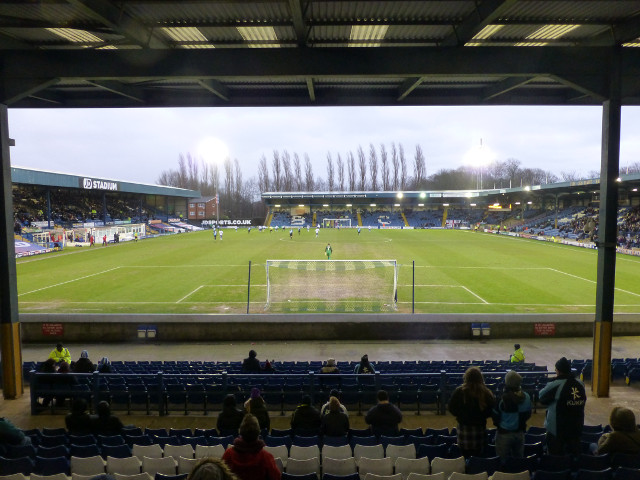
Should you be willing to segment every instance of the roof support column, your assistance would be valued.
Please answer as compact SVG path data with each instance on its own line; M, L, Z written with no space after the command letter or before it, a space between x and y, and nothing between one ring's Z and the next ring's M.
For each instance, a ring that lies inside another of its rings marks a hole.
M612 51L609 73L609 97L603 104L602 138L600 189L600 208L599 217L596 300L596 309L594 331L592 388L595 397L609 397L611 369L612 329L614 305L618 188L621 117L621 85L620 52L618 48Z
M22 374L22 365L20 327L18 310L16 264L15 260L14 225L10 155L10 147L13 141L9 138L8 121L8 111L6 105L0 105L0 164L1 168L0 189L0 231L0 248L0 344L3 380L3 394L5 399L16 399L24 394Z

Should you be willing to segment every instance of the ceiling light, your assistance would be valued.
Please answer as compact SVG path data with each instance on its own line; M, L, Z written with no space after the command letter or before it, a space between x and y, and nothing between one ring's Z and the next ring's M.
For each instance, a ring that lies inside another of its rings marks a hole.
M423 207L424 205L424 203L419 203L418 206Z
M475 207L476 205L476 203L470 203L471 208L472 207Z
M559 24L549 24L551 25L546 25L538 29L526 37L526 39L531 40L554 40L559 38L565 35L571 31L579 27L581 25Z
M376 205L377 204L374 203L370 204L371 207L375 207Z
M194 27L163 27L162 30L172 39L178 42L207 42L208 38L202 34L202 33L198 28Z
M348 45L351 47L376 47L381 45L381 42L375 42L384 39L388 29L389 25L352 25L349 39L350 41Z
M353 205L349 203L350 204L346 204L347 207L351 207Z
M304 204L299 204L298 207L304 207Z
M46 30L73 43L104 43L104 40L84 30L80 30L71 28L46 28Z
M327 207L330 205L327 204L323 204L323 207Z
M445 207L448 207L449 205L449 203L443 203L444 208Z
M244 40L244 41L249 42L249 47L254 48L279 48L280 44L259 43L261 44L256 43L252 44L251 42L273 42L278 40L275 30L272 26L265 26L263 27L236 27L238 31Z
M398 203L394 204L395 207L399 207L400 205L401 204Z
M282 206L279 204L274 204L276 205L274 206L278 208Z
M475 35L472 40L485 40L504 27L504 25L499 25L491 24L485 26L482 30Z

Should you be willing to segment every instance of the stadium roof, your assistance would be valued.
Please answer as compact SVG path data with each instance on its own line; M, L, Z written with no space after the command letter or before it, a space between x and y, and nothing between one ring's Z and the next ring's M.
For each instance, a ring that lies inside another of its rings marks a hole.
M3 0L0 4L0 103L16 108L79 107L370 105L599 105L609 96L609 72L615 71L618 60L622 73L622 105L640 105L640 0L369 0L191 0Z
M52 172L18 167L11 167L11 179L13 183L18 184L38 185L48 187L76 188L88 191L113 192L188 198L200 196L200 191L165 186L133 183L119 180Z

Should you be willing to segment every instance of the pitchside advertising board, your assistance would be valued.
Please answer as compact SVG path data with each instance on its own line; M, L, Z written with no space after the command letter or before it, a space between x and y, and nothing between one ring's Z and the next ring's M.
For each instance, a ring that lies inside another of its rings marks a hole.
M119 183L113 181L93 178L85 177L79 180L80 188L91 190L119 191Z
M252 219L222 219L220 220L203 220L201 223L201 227L214 226L226 227L231 226L243 226L245 227L252 226Z

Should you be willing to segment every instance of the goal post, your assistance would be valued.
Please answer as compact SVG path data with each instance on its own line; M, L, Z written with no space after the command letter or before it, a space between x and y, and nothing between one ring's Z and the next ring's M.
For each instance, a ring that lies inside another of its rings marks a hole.
M323 228L328 228L347 227L347 228L351 227L351 218L323 218L323 222L322 224Z
M266 309L272 312L387 312L396 310L398 267L396 260L267 260L266 265L267 287L267 298Z

